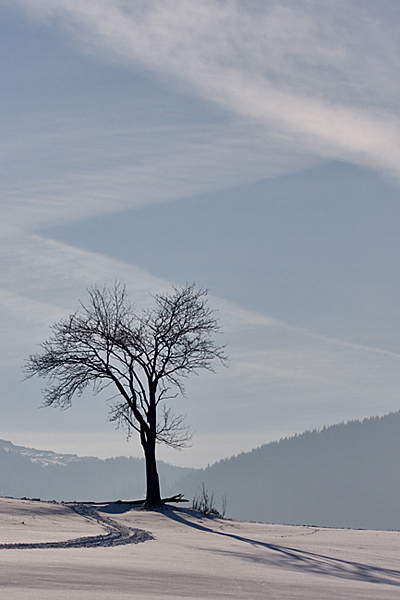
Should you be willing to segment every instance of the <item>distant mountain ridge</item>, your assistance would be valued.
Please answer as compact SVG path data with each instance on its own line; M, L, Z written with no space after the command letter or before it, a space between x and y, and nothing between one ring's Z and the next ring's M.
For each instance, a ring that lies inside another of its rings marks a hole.
M95 457L80 457L74 454L62 454L46 450L40 450L14 445L10 441L0 440L0 495L17 497L38 497L49 500L103 501L110 499L135 499L145 497L145 469L143 459L129 457L120 457L103 460ZM177 467L159 461L159 472L162 488L173 488L175 482L193 469Z
M15 445L9 441L4 440L0 440L0 448L7 452L16 452L22 456L27 458L33 462L42 466L46 466L58 464L65 466L71 462L84 460L88 457L79 457L75 454L62 454L47 450L39 450L27 447Z
M400 530L400 411L381 417L375 417L336 425L317 431L311 431L262 446L252 451L220 461L205 469L197 470L185 476L176 486L190 498L197 493L203 481L210 494L214 492L217 508L220 508L222 495L227 494L227 515L232 518L275 523L377 529Z

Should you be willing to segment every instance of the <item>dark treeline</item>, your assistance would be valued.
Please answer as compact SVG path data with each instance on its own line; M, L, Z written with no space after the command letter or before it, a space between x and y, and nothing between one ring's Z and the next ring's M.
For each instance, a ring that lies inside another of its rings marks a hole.
M317 431L309 432L262 446L254 450L217 463L203 470L193 472L182 479L178 485L186 496L193 497L203 482L210 493L214 492L217 508L221 507L221 496L227 494L227 516L238 519L290 524L305 524L325 526L380 529L400 529L400 411L381 418L373 418L336 425Z

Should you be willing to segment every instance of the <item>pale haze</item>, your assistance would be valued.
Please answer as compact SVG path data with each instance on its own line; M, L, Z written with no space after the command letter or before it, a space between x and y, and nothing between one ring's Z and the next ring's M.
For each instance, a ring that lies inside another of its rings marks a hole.
M192 447L180 453L159 448L158 457L174 464L199 467L285 436L339 422L399 410L400 358L399 202L400 180L400 64L399 3L394 0L249 1L177 0L130 2L123 0L0 0L1 98L0 107L1 201L0 241L1 413L0 438L21 445L92 456L141 455L140 445L108 422L106 399L85 394L67 411L40 409L42 381L22 381L24 360L50 335L49 325L77 309L89 286L123 280L138 307L147 305L152 294L189 282L208 289L210 307L217 309L230 362L215 375L204 373L187 381L187 396L176 401L177 410L185 413L194 433Z

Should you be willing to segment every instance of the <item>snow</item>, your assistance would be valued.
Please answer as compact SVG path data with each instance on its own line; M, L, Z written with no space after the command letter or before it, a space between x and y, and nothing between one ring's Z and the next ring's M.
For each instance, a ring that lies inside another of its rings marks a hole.
M98 535L104 533L104 529L96 522L92 520L84 520L65 505L54 503L25 500L18 500L6 498L0 498L0 545L7 544L57 542L75 538L85 535Z
M279 600L398 599L400 595L400 532L347 530L241 522L208 517L189 509L173 508L155 512L144 511L125 504L61 504L2 498L0 505L0 591L7 600L68 600L110 600L128 598L178 600L184 598L195 599ZM54 547L58 542L64 547Z
M64 454L58 453L48 450L39 450L22 446L17 446L6 440L0 440L0 448L7 452L13 452L31 460L31 462L44 466L54 465L56 464L65 466L71 462L78 462L84 460L87 458L91 458L91 460L100 460L93 457L79 457L75 454Z

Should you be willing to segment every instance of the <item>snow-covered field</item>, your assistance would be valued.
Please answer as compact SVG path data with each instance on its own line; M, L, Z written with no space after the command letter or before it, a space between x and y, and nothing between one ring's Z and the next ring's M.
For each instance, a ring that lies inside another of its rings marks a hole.
M359 599L384 600L400 598L400 532L390 532L342 530L313 527L286 526L232 521L206 517L189 509L169 509L158 512L148 512L118 504L90 505L70 505L0 498L0 594L8 600L67 600L110 600L127 598L179 600L183 599L215 599L284 600L297 599L318 600Z

